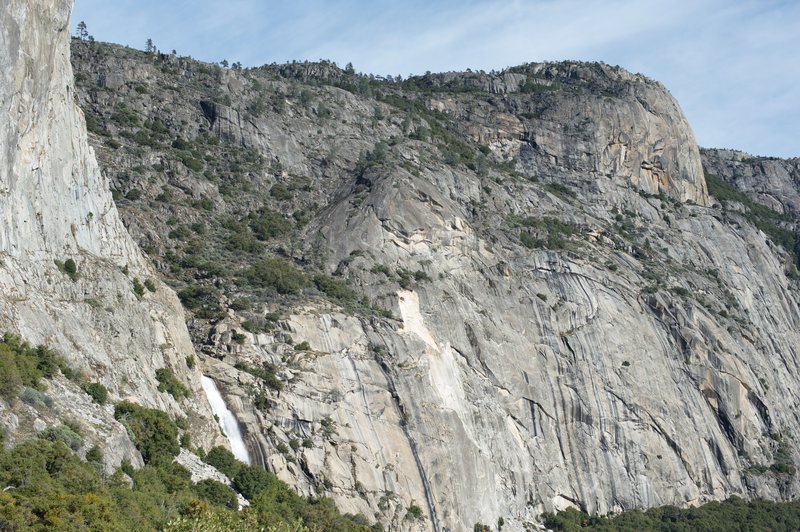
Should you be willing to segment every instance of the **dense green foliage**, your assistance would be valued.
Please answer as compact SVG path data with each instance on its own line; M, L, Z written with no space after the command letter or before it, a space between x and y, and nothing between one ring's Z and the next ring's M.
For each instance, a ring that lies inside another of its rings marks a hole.
M757 500L748 502L736 497L723 502L711 502L696 508L681 509L673 506L666 506L650 509L646 511L632 510L610 517L593 517L571 508L556 514L544 514L544 523L549 529L569 531L586 530L688 531L781 530L800 530L800 501L778 503L769 501Z
M338 279L325 275L320 274L314 277L314 283L317 288L332 300L342 305L355 301L358 297L355 291L350 287L346 281L342 279Z
M219 291L214 288L201 285L193 285L179 291L177 295L185 306L193 311L197 317L207 319L212 319L220 316L223 312L219 302L220 295Z
M48 427L39 433L37 437L54 442L61 442L74 451L76 451L81 447L83 440L81 436L75 427L66 424L54 427Z
M83 388L86 393L91 396L94 402L101 405L105 404L108 398L108 391L106 387L100 383L92 382L84 384Z
M71 258L69 258L64 261L55 260L54 262L57 267L60 271L66 275L74 282L78 280L79 275L76 262Z
M230 450L223 447L217 446L208 451L204 459L205 462L213 466L230 478L234 478L239 471L242 465L242 463L237 460Z
M236 492L229 486L213 479L206 479L197 483L193 488L196 494L201 498L213 504L226 507L234 510L238 508Z
M301 497L273 476L266 473L247 477L250 489L259 493L249 509L239 512L231 510L236 506L235 494L231 488L215 481L202 481L193 485L186 469L172 462L148 465L137 471L126 468L134 483L130 487L119 472L107 478L102 476L96 462L83 462L59 438L54 440L36 439L21 444L9 450L0 447L0 484L6 488L0 495L0 530L67 531L91 530L116 532L161 530L186 531L302 531L311 530L352 531L369 530L363 518L341 516L329 499L309 500Z
M276 211L266 208L264 208L255 213L251 213L248 217L248 225L259 240L267 240L287 234L293 229L293 224L287 217Z
M277 478L272 474L260 467L254 466L249 466L242 464L233 479L233 484L236 490L249 500L253 500L258 495L265 490L271 487L274 482L277 482Z
M121 402L116 405L114 415L127 429L133 442L142 455L145 463L164 462L170 462L175 455L181 450L178 441L178 434L179 430L175 422L171 420L167 414L158 410L145 408L130 402Z
M53 378L62 367L66 368L64 361L56 352L45 346L32 347L17 336L10 333L5 333L0 341L0 397L8 401L13 401L23 385L36 389L41 378Z
M77 278L78 272L76 263L73 258L69 258L64 261L64 271L74 282Z
M136 294L137 298L139 298L143 297L145 292L145 288L144 286L138 278L134 278L132 284L134 293Z
M177 378L172 370L168 368L161 368L156 371L156 379L159 383L158 390L162 392L166 392L173 396L176 400L189 397L190 393L189 389Z
M263 288L272 288L280 294L298 294L308 283L308 278L304 273L284 258L274 257L254 263L247 271L245 276L250 285Z

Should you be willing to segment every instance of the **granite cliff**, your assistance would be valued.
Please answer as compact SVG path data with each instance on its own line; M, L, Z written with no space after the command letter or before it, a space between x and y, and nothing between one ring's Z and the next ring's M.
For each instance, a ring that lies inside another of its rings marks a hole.
M735 495L784 500L798 495L798 324L795 161L762 160L727 151L699 150L678 104L661 84L609 65L568 62L524 65L496 73L432 74L403 80L368 77L323 61L230 70L173 54L145 53L116 46L73 40L74 93L68 60L68 2L55 2L32 17L20 1L3 8L2 146L2 326L58 347L73 365L106 384L115 398L131 398L191 420L195 442L208 449L219 438L199 382L201 372L213 378L242 426L251 457L304 494L332 496L344 512L360 513L390 529L461 530L502 519L505 531L532 528L542 512L574 506L594 514L667 504L698 504ZM136 453L108 411L89 421L99 441L120 442L117 462ZM191 398L178 402L158 390L154 370L167 366L192 390ZM53 395L73 416L88 418L73 384L61 378ZM74 282L53 263L74 257L80 276ZM133 293L133 278L159 283L155 292ZM18 433L21 413L3 410L4 425ZM179 291L189 327L170 287ZM197 350L197 367L183 362Z
M329 63L270 65L245 71L229 70L172 55L157 55L79 43L73 48L82 104L96 124L94 140L132 232L176 287L204 284L212 303L183 298L200 319L217 306L226 312L190 322L207 371L221 382L245 427L254 456L304 493L332 494L342 509L372 515L390 526L459 530L502 518L513 529L535 522L540 513L572 505L597 513L666 504L696 504L733 495L790 498L797 492L794 459L797 304L794 249L771 235L793 234L793 219L755 218L748 205L709 197L696 141L674 98L657 82L603 64L529 64L499 73L433 74L401 81L361 77ZM274 391L240 368L266 364L282 384ZM723 172L715 183L744 195L756 193ZM296 286L275 281L269 271L298 275ZM792 182L772 205L789 203ZM412 506L425 516L418 522L405 519Z
M185 358L194 354L179 302L172 291L164 286L120 221L106 178L102 175L88 143L83 115L76 104L70 56L69 1L38 2L35 10L25 1L10 1L0 9L0 60L3 79L0 85L0 215L3 221L0 230L0 330L17 333L30 342L46 344L61 351L70 367L90 381L105 384L114 400L128 398L191 420L192 431L198 441L208 445L220 438L207 402L178 403L170 395L159 392L155 370L170 367L196 393L200 391L199 371L186 368ZM141 459L121 424L113 419L113 408L96 406L76 384L61 378L52 383L53 412L42 412L21 402L16 409L2 408L2 424L12 437L21 439L59 418L79 420L88 435L83 453L96 442L106 449L107 468L117 467L124 458L141 465ZM154 291L136 295L133 279L150 280ZM70 276L63 263L72 259L77 268Z

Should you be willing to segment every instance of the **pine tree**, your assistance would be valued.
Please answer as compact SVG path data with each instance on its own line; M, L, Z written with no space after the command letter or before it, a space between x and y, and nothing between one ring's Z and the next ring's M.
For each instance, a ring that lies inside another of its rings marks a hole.
M146 42L145 48L145 52L148 53L154 53L156 52L156 48L154 43L152 39L148 38Z
M77 35L80 40L88 40L89 35L88 34L87 26L85 22L86 21L80 21L78 25L77 26Z

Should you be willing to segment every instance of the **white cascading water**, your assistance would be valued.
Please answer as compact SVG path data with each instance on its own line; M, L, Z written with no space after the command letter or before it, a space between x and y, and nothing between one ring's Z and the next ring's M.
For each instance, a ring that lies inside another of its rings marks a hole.
M233 413L229 410L224 400L219 392L213 379L204 375L201 378L201 383L213 412L217 416L222 431L229 440L233 454L239 460L247 464L251 464L249 453L245 443L237 420Z

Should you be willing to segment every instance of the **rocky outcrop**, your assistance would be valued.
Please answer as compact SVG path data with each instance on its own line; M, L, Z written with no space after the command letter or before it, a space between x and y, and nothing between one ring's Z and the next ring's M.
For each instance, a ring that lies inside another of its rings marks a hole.
M753 465L772 465L779 448L776 439L792 433L798 421L786 406L799 402L792 384L797 362L792 331L797 329L798 309L781 263L758 230L739 228L700 206L671 209L629 191L616 199L645 225L656 257L644 260L599 242L568 254L514 249L495 231L486 239L463 220L469 215L451 201L456 184L439 173L435 185L394 173L390 190L379 186L356 214L343 205L326 220L327 242L336 242L330 267L359 250L369 259L351 261L348 270L394 311L400 322L362 324L364 332L342 345L329 340L343 328L324 316L292 319L292 333L324 353L291 388L302 391L305 382L337 384L343 398L319 408L318 416L333 409L346 441L369 442L376 420L391 421L389 396L401 412L407 437L380 432L381 449L396 458L400 448L418 457L420 468L406 467L418 505L429 486L431 503L425 514L437 517L439 527L456 530L504 517L506 522L523 523L543 511L574 505L598 514L630 507L694 503L736 494L783 497L798 490L797 479L747 473ZM373 263L414 270L422 268L433 281L393 294L366 276ZM532 213L572 208L557 201L552 204L518 186L512 193L494 189L491 200L506 213L524 202L523 212ZM609 217L604 197L580 196L588 215L583 235ZM392 490L382 478L374 484L354 475L369 493ZM661 276L664 288L653 290L646 279ZM382 346L382 355L369 354L369 346ZM329 356L338 361L331 366L321 362Z
M493 100L494 106L483 105L472 96L449 95L444 98L433 97L432 108L446 112L469 108L469 113L461 113L459 117L466 124L478 123L477 135L473 125L473 137L507 159L518 158L520 170L531 176L563 175L567 171L576 179L583 179L610 190L618 186L633 186L649 194L663 194L705 206L708 200L699 152L691 129L677 102L662 85L643 76L603 64L567 63L531 64L499 74L441 74L425 76L420 83L436 88L467 92L484 91L503 94L503 101ZM500 137L486 137L485 131L499 131ZM492 107L498 107L507 112L498 113ZM509 125L509 113L516 116Z
M107 181L102 175L88 142L83 114L75 104L72 70L69 59L69 28L70 0L55 0L35 3L12 0L0 8L0 142L0 329L17 333L32 343L45 343L59 350L74 369L110 388L113 399L130 399L147 406L164 409L176 417L188 417L199 442L209 444L220 439L207 404L203 400L178 402L158 390L154 371L167 366L190 386L192 393L202 398L198 371L187 368L186 357L194 354L177 297L157 277L120 221ZM140 460L130 454L132 446L109 409L87 409L83 401L65 401L62 414L110 428L99 430L96 444L115 448L105 456L117 465L122 458ZM134 292L134 283L150 279L154 291ZM75 262L78 271L68 276L62 264L69 259ZM83 393L73 384L67 383L63 393ZM119 445L120 431L126 444Z
M92 138L121 196L141 189L144 200L120 199L123 215L164 275L184 284L202 284L212 296L195 302L192 329L205 372L215 380L243 427L252 457L305 494L331 495L343 511L363 513L392 529L465 530L503 518L509 531L532 527L542 512L573 506L597 513L664 504L695 504L735 495L788 499L797 495L797 387L798 303L794 281L784 273L788 254L735 209L722 209L709 197L692 132L674 100L660 84L609 66L578 63L528 65L497 74L450 74L392 83L347 75L327 64L222 73L196 62L78 44L77 69L85 80L79 100L105 129ZM304 288L247 284L265 256L281 256L270 268L305 267ZM138 67L156 73L154 81L127 80L112 92L97 86L97 71L134 72ZM255 235L253 221L275 222L274 212L297 221L282 235ZM157 142L138 141L156 120L171 127ZM114 118L122 102L138 116L134 126ZM220 159L242 161L239 170L216 163ZM198 90L198 77L214 89ZM262 164L246 165L242 153Z
M790 213L796 216L800 211L800 158L782 159L771 157L756 157L740 151L716 149L702 149L701 153L705 170L717 176L750 196L756 201L777 211Z

